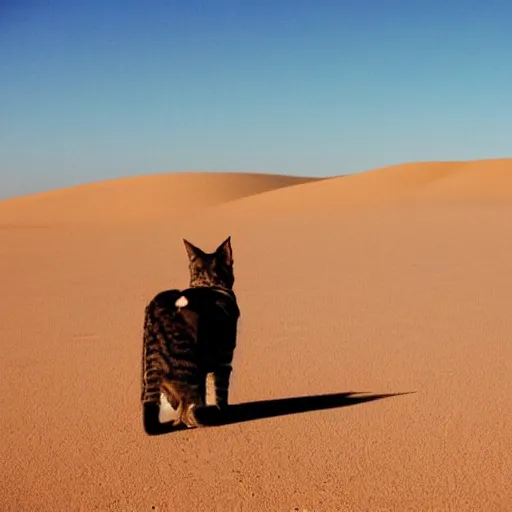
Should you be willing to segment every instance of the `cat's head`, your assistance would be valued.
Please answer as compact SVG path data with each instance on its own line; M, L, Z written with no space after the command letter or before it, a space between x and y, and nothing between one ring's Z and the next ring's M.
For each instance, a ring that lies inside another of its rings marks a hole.
M218 286L229 289L232 289L234 282L233 263L233 259L230 236L212 253L206 253L186 240L184 242L189 259L190 281L190 287L207 286Z

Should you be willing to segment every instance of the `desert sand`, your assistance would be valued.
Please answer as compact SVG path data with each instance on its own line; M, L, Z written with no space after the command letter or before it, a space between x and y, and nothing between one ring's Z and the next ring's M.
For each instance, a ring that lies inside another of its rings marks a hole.
M0 507L1 511L315 511L454 511L503 512L512 510L512 159L468 162L409 164L323 180L248 174L168 174L98 183L0 202L0 280L2 284L0 363L1 450ZM149 437L143 432L139 405L141 338L144 305L160 290L187 286L187 258L182 241L184 237L205 250L212 250L230 234L233 241L237 295L242 312L230 396L239 420L231 424Z

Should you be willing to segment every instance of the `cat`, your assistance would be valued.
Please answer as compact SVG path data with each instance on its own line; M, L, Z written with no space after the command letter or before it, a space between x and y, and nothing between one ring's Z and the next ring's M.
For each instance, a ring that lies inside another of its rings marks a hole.
M227 409L232 363L237 337L237 326L240 313L233 287L234 283L233 256L230 236L212 253L207 253L183 239L189 260L190 283L189 288L182 290L173 289L158 293L145 308L143 334L142 373L142 387L141 398L144 430L150 435L158 433L164 423L170 423L172 427L192 428L204 426L210 422L218 420Z

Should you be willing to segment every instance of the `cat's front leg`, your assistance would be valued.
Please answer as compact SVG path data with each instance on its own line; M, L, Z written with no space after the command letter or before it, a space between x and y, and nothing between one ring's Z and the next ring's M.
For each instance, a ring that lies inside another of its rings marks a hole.
M205 385L205 406L218 406L217 401L218 401L217 394L215 372L209 372L206 374Z
M206 391L205 402L207 406L215 406L221 409L225 409L228 404L228 395L230 376L232 370L231 365L224 365L214 369L216 370L206 374Z

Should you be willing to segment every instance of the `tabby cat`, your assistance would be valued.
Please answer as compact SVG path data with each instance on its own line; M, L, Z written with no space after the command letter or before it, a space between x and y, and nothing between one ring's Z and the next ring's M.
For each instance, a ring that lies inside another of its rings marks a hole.
M212 253L206 253L186 240L184 242L189 259L190 283L189 288L182 290L175 289L161 292L154 297L145 308L142 363L142 391L141 396L144 430L149 434L157 434L161 429L161 424L170 422L173 427L196 427L203 426L226 409L228 402L228 391L232 369L232 361L236 344L237 325L240 314L233 288L234 280L232 247L230 236Z

